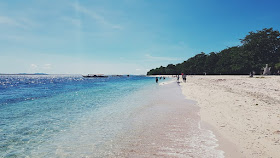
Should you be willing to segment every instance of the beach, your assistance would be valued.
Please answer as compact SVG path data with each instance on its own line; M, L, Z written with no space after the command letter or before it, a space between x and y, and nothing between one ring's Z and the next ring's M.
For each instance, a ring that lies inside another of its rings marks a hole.
M97 78L93 79L86 79L79 76L50 75L42 76L0 76L0 88L2 88L0 99L0 157L113 157L172 157L176 158L195 157L207 157L224 158L224 150L219 147L217 138L212 131L201 126L201 120L199 114L199 108L193 101L187 100L182 93L181 86L176 83L175 80L167 78L165 80L161 79L157 85L154 78L141 76Z
M176 83L176 78L159 79L159 83L155 83L155 78L141 76L100 78L96 79L86 79L76 76L16 76L0 78L2 91L0 96L0 140L0 157L144 157L174 157L219 158L228 157L232 158L251 157L278 157L280 133L279 124L279 77L273 76L250 78L246 76L187 76L187 82Z
M280 145L280 76L256 76L252 78L245 76L223 76L219 75L215 76L210 76L187 76L187 83L180 82L182 92L186 97L188 99L196 101L196 104L200 107L199 114L202 120L208 128L211 128L219 141L220 148L225 151L225 157L234 157L233 154L239 154L243 157L252 157L256 158L270 157L274 158L279 157Z
M128 119L129 128L125 131L117 136L113 141L106 144L107 152L98 154L93 156L109 157L168 157L175 158L198 157L211 157L220 158L224 157L224 151L218 148L217 140L212 131L207 128L200 128L201 120L198 114L199 109L193 102L186 99L182 94L179 86L174 82L161 82L156 91L152 96L152 101L150 101L145 105L133 112L131 118Z

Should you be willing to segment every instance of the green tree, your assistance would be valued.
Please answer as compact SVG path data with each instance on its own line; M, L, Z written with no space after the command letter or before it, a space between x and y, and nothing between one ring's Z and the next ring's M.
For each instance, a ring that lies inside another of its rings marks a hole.
M167 65L167 67L165 69L166 74L173 75L177 74L176 67L175 65L171 64Z
M280 62L278 63L276 63L275 66L276 71L280 70Z
M261 68L265 66L265 64L269 64L270 67L272 67L272 72L278 71L280 66L280 32L271 28L265 29L255 32L251 32L242 39L241 40L242 46L229 47L217 53L212 52L208 55L203 52L192 57L182 63L176 64L177 65L170 64L166 67L162 66L158 68L150 70L147 74L178 74L182 73L189 74L202 74L205 72L212 74L247 74L254 69L257 73L261 71Z
M244 52L250 56L250 60L252 60L251 67L252 65L252 69L256 70L260 70L263 66L263 65L268 64L274 68L274 64L278 62L280 58L280 35L279 31L275 31L271 28L266 28L264 29L259 31L253 32L249 32L249 36L248 34L244 39L241 39L242 45L243 43Z
M216 64L219 59L218 55L214 52L211 52L207 57L205 61L205 72L209 74L214 74L214 70L216 66Z

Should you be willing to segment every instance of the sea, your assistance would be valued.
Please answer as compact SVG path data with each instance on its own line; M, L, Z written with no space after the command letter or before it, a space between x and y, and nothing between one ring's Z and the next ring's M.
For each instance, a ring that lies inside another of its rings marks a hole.
M218 143L214 134L209 130L200 127L199 109L194 102L187 100L181 93L180 85L170 78L162 79L157 84L154 77L138 76L110 76L106 78L84 78L79 75L0 75L0 157L10 158L15 157L42 157L46 158L53 157L224 157L224 152L218 148Z

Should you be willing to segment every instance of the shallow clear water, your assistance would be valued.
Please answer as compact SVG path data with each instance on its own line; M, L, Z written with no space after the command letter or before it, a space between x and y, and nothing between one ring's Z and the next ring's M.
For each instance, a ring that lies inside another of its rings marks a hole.
M155 84L155 79L143 76L117 77L87 79L80 76L50 75L45 76L0 76L0 157L136 157L160 157L164 156L183 157L222 157L222 152L215 149L217 145L215 137L210 131L206 130L200 129L199 124L198 108L192 104L185 102L184 96L181 94L180 89L175 83L167 84L170 86Z
M24 156L40 153L40 146L56 137L57 135L62 134L73 128L83 120L89 120L86 115L91 115L96 113L96 117L105 117L112 112L112 106L122 98L146 86L154 81L154 79L145 77L134 76L128 77L116 77L87 79L77 76L47 75L49 76L0 76L0 156ZM106 114L99 114L107 108Z

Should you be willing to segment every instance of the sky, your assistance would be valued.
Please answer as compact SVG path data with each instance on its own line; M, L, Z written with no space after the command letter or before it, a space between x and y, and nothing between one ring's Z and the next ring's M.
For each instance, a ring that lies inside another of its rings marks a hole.
M272 27L276 30L280 30L280 0L175 0L23 0L14 0L10 1L0 0L0 73L38 73L61 74L144 74L152 68L180 63L201 52L218 52L228 47L240 45L240 39L244 38L249 32Z

